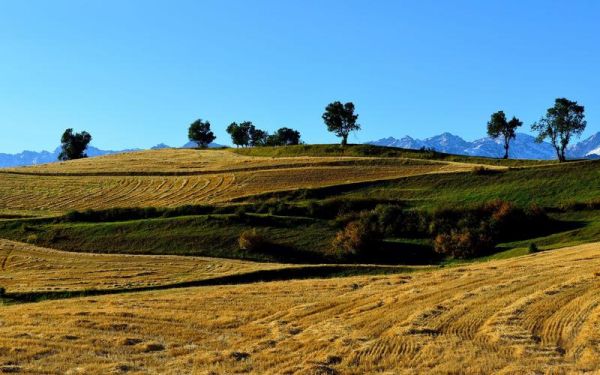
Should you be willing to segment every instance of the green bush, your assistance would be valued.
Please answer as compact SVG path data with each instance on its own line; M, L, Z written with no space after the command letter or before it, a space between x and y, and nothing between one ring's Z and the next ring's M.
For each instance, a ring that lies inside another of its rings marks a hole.
M528 252L531 253L535 253L539 252L539 250L538 246L534 243L530 243L529 247L528 248Z

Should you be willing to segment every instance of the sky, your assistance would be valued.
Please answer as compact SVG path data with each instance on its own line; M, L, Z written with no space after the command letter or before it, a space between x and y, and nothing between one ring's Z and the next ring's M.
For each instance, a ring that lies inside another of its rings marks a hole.
M250 120L258 127L270 131L286 126L298 129L307 143L336 143L320 118L327 103L337 100L354 102L363 129L350 137L349 142L361 143L389 136L423 138L447 131L469 140L485 137L485 126L491 114L499 109L524 121L523 133L546 112L556 97L566 97L585 105L588 124L584 137L600 130L600 1L494 1L276 0L231 1L225 0L137 0L0 0L0 152L55 149L65 128L90 131L95 146L104 149L147 148L162 142L177 147L187 142L187 126L196 119L210 120L219 144L231 144L225 129L230 122Z

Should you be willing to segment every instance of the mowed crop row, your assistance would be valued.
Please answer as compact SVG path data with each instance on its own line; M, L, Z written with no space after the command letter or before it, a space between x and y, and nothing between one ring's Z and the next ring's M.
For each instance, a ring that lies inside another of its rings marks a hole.
M71 291L123 289L153 287L161 285L169 285L261 270L278 269L286 266L273 263L261 263L212 258L165 256L140 256L77 253L58 251L6 240L0 239L0 286L12 293Z
M265 169L310 166L330 166L334 165L375 163L392 165L412 163L423 164L437 163L438 161L430 160L403 158L352 157L340 156L323 156L277 157L253 156L242 155L230 150L201 150L179 149L162 149L131 152L46 164L4 169L4 171L42 175L180 175L207 174L213 173L249 171Z
M115 207L171 207L189 204L202 204L226 202L232 199L266 192L292 189L317 187L357 182L404 177L430 173L441 173L471 170L473 166L456 163L428 163L411 163L355 165L346 165L283 167L234 172L224 172L211 174L176 176L103 176L39 175L0 173L0 212L7 211L15 212L36 210L62 212L75 209L101 209Z
M405 275L279 282L259 284L194 288L42 302L33 304L6 306L0 310L0 358L8 370L37 373L107 373L113 371L130 371L138 373L255 373L259 374L306 373L348 374L381 373L567 373L591 371L600 366L600 244L590 244L517 258Z

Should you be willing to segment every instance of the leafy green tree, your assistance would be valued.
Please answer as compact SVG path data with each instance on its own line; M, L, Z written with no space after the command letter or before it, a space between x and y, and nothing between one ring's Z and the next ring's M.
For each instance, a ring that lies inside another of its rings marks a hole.
M255 146L264 146L267 142L269 135L266 131L257 128L253 125L250 125L248 129L250 141L249 142L250 146L254 147Z
M495 138L502 137L504 142L504 147L505 153L503 158L508 160L509 154L509 149L510 141L516 138L516 129L524 124L520 120L513 116L513 118L509 121L506 120L506 117L503 111L499 111L491 115L491 119L487 124L487 133L490 137Z
M343 104L337 100L327 106L322 116L323 119L329 131L335 133L337 136L342 138L342 146L346 146L349 133L353 131L357 131L361 129L360 125L356 123L358 116L354 114L355 107L353 103L350 102Z
M299 145L301 136L299 131L287 127L283 127L278 129L273 136L275 137L278 145L285 145L283 146L292 145Z
M199 147L205 148L212 142L217 138L210 129L210 121L202 121L200 118L191 124L188 131L188 137L190 141L196 142Z
M85 152L88 146L92 139L92 136L88 132L84 131L80 133L74 133L72 128L68 128L70 129L66 129L61 138L61 151L58 157L58 159L62 161L85 158L88 156Z
M554 106L548 109L546 115L537 122L532 125L532 130L538 132L537 141L541 142L548 137L557 154L557 157L560 162L566 161L566 149L573 136L580 136L585 129L587 124L584 113L584 106L578 105L577 101L571 101L565 98L556 98Z
M226 130L228 134L230 134L232 141L238 148L240 146L244 147L249 145L250 139L248 124L248 122L244 122L240 124L233 122L228 126Z

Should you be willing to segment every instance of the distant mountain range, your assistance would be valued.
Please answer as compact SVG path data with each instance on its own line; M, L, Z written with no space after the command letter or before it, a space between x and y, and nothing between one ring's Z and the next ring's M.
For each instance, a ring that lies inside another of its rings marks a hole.
M15 154L0 153L0 167L11 167L32 165L56 162L61 149L58 146L53 152L47 151L36 152L34 151L25 151ZM115 151L111 150L102 150L92 146L89 146L86 152L90 158L91 157L112 154L140 150L138 149L131 149ZM167 145L162 143L151 148L153 149L171 148ZM197 146L193 143L189 142L184 145L180 148L193 148ZM223 147L220 145L212 142L208 147Z
M458 136L446 132L442 134L424 139L415 139L409 136L398 139L390 137L366 143L374 145L412 149L430 148L440 152L463 155L491 157L500 157L504 156L503 142L499 139L495 139L487 137L470 142L465 140ZM515 139L510 142L509 157L520 159L553 159L557 157L552 145L546 142L536 143L533 136L523 133L518 133ZM600 131L586 139L569 147L567 153L569 158L600 158Z
M502 157L504 152L501 140L487 137L470 142L458 136L446 132L439 135L423 139L417 139L407 136L399 139L392 137L384 138L366 143L381 146L414 149L429 148L440 152L463 155L491 157ZM533 136L523 133L518 133L516 138L511 143L509 154L510 158L527 159L553 159L557 156L552 146L548 142L536 143ZM26 151L16 154L6 154L0 153L0 167L10 167L31 165L56 162L60 151L60 147L52 151L44 151L38 152ZM567 155L571 158L600 158L600 132L599 132L569 147ZM90 146L87 151L89 157L140 150L132 149L115 151L111 150L103 150ZM167 144L162 143L150 148L154 149L171 148ZM192 142L188 142L180 148L192 148L197 146ZM212 142L208 147L224 147Z

